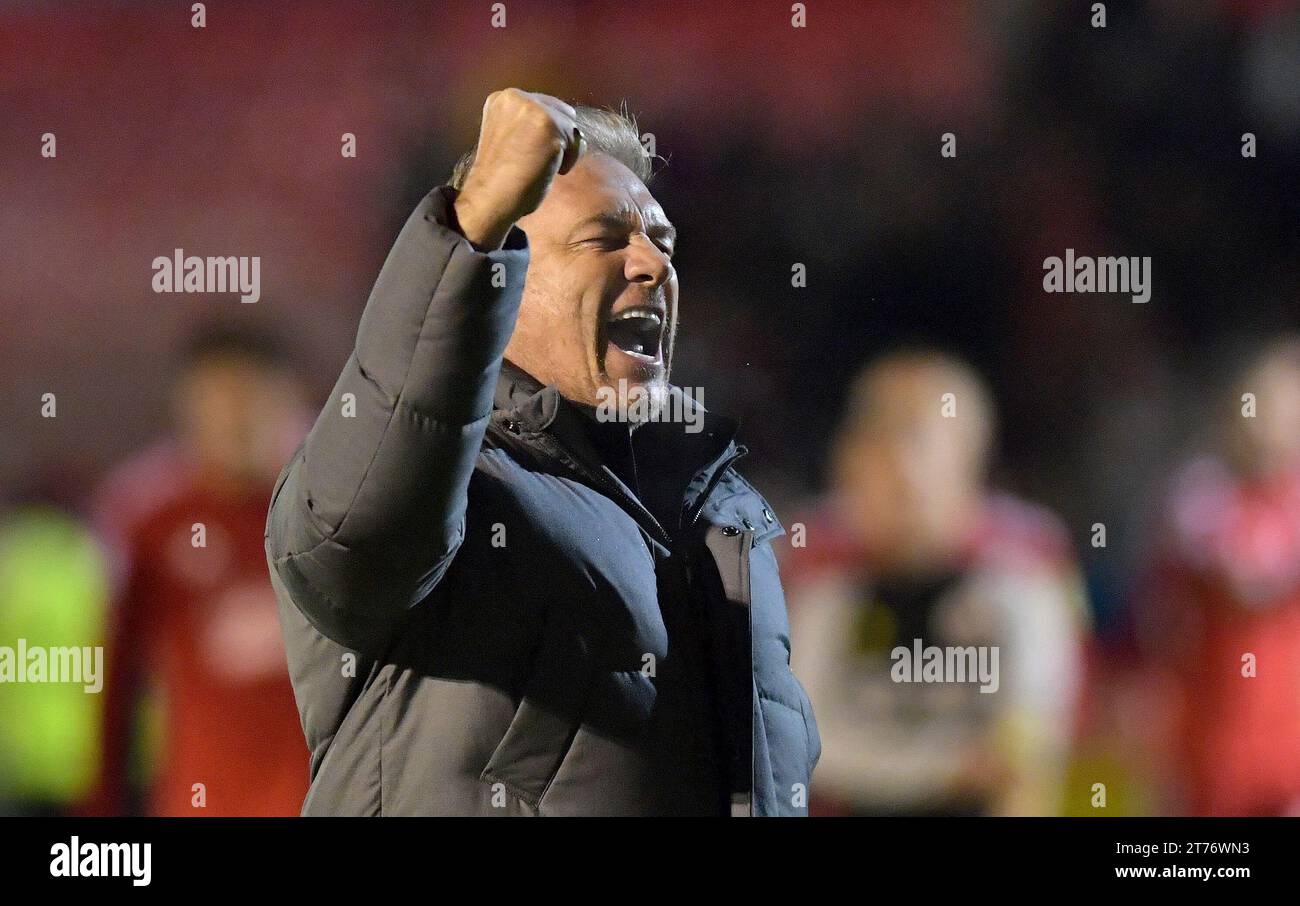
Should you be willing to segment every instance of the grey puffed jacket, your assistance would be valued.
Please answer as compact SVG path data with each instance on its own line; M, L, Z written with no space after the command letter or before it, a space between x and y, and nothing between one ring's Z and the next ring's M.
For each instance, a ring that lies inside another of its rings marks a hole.
M311 758L305 815L806 815L809 779L822 747L809 700L791 671L788 622L772 541L785 533L767 503L732 466L745 450L733 441L734 423L698 409L703 426L655 421L639 427L641 498L601 460L581 422L588 414L501 359L518 310L529 253L526 235L516 227L500 251L479 252L455 229L454 190L443 186L428 195L408 220L382 268L358 327L356 345L314 426L277 481L266 526L266 550L287 647L289 669ZM654 514L642 502L646 480L681 501Z

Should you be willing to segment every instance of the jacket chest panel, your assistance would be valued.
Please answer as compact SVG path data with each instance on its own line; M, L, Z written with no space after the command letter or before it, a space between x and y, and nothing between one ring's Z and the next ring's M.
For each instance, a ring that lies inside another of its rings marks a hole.
M617 502L571 478L524 470L511 463L508 478L498 481L485 469L471 481L465 543L494 575L493 583L531 609L557 607L570 612L576 624L587 628L614 669L639 669L646 653L662 659L667 653L669 632L661 606L668 571L668 555Z

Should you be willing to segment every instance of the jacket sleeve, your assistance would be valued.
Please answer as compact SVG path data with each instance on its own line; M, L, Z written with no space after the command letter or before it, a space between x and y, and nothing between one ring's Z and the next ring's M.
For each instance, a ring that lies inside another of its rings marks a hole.
M515 227L501 250L480 253L455 229L453 188L441 187L426 197L407 221L377 278L359 325L355 347L311 431L276 483L266 527L267 559L299 610L328 638L357 650L386 640L396 620L427 595L444 574L463 538L468 485L487 425L503 351L513 329L528 261L527 237Z

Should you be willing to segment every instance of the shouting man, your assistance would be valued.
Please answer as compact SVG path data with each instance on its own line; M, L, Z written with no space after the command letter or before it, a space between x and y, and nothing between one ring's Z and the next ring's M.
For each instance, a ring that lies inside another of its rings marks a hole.
M633 122L608 111L574 107L548 96L508 88L487 97L477 147L412 214L382 268L359 326L355 348L310 435L280 476L267 524L267 553L280 603L293 685L312 757L305 815L541 814L806 814L809 776L821 751L810 702L791 671L787 616L771 542L784 532L768 505L732 467L745 451L733 441L735 427L668 383L676 318L675 230L649 191L650 165Z

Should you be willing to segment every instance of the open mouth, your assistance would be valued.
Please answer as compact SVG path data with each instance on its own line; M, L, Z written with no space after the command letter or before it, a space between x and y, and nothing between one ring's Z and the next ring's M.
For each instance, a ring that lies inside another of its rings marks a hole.
M647 361L659 361L661 357L662 339L664 328L664 314L656 308L643 306L624 310L611 316L605 323L606 340L626 355Z

